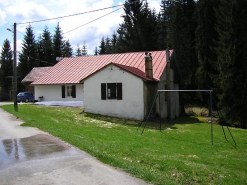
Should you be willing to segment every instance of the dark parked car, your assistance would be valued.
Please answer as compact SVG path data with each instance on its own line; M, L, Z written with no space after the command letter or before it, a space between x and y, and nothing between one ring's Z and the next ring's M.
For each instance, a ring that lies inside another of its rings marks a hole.
M19 94L18 92L17 98L17 102L22 102L20 101L25 102L33 102L34 100L34 96L32 92L20 92Z

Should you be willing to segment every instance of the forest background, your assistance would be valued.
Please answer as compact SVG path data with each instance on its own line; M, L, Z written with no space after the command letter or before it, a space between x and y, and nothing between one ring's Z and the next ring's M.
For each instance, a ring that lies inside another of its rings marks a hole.
M247 111L247 65L247 1L239 0L234 0L230 1L224 0L161 0L161 11L157 13L149 7L145 1L135 0L126 0L124 6L123 21L112 35L103 37L99 45L95 47L95 55L130 52L164 50L167 48L174 49L174 56L178 73L178 77L180 85L180 89L209 89L213 90L215 104L215 108L223 110L226 119L237 127L246 128L247 126L245 115ZM27 25L25 34L21 51L18 54L18 92L24 90L24 86L19 82L35 67L52 66L57 63L56 57L61 57L82 56L87 55L87 49L85 41L81 47L78 45L74 51L68 40L64 40L61 28L58 23L53 34L45 27L42 34L35 37L32 25ZM10 100L12 89L13 63L13 53L10 46L10 42L7 38L3 44L2 50L0 54L0 101ZM194 102L204 105L208 105L208 95L201 93L192 93L183 94L184 102L188 104Z

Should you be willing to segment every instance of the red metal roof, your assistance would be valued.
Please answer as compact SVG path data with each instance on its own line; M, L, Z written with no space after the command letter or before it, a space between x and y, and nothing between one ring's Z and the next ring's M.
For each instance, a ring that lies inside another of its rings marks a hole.
M23 83L32 82L38 79L50 69L52 67L34 67L26 76L21 82Z
M41 77L37 80L32 83L32 85L60 84L75 84L79 83L89 76L111 63L113 63L126 70L144 79L145 79L144 75L145 71L145 52L134 52L130 53L109 54L89 56L73 57L68 57L63 59L54 66ZM152 55L153 63L153 74L154 80L159 81L162 74L165 68L166 64L166 51L151 51ZM170 53L171 55L172 51L171 49Z

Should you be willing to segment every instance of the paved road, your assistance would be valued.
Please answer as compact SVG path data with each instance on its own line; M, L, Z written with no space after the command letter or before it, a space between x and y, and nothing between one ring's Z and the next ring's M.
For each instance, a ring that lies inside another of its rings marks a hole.
M23 127L19 125L23 122L19 119L1 109L0 110L0 185L35 185L42 184L49 185L99 185L146 185L146 183L123 172L100 162L93 157L82 151L54 137L35 128Z

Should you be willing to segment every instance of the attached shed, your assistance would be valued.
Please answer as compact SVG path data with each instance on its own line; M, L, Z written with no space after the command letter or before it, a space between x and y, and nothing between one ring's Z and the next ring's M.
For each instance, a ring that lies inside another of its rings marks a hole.
M35 93L34 91L34 87L30 85L32 84L31 83L38 79L48 71L51 67L34 67L26 76L21 82L21 83L25 85L25 91L29 91Z

